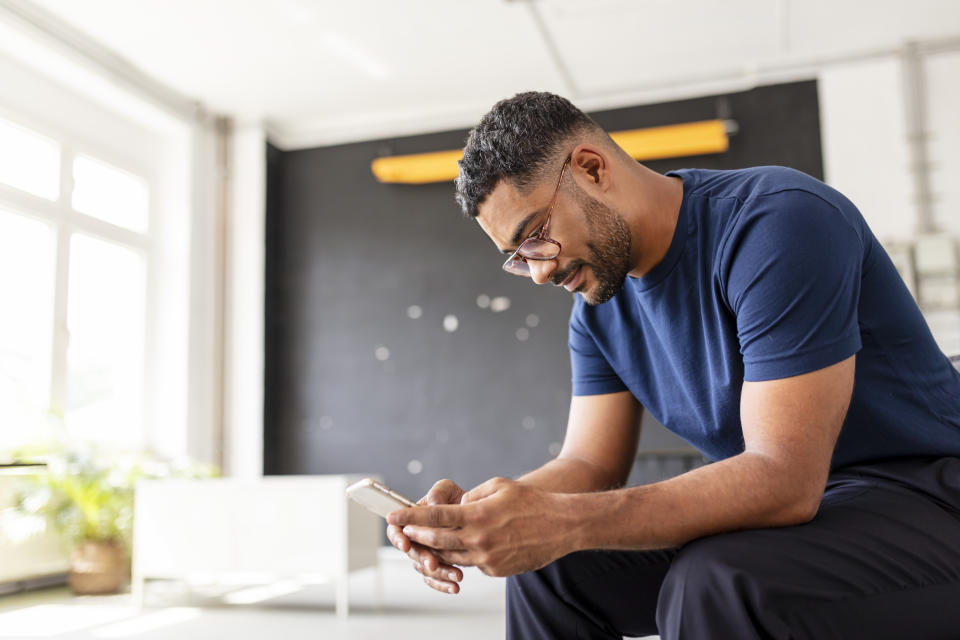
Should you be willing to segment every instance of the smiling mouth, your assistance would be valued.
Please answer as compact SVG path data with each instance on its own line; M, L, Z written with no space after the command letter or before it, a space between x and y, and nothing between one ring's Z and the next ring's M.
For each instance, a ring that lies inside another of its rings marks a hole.
M567 279L562 282L560 286L571 292L575 291L574 285L579 283L581 279L582 273L583 265L580 265Z

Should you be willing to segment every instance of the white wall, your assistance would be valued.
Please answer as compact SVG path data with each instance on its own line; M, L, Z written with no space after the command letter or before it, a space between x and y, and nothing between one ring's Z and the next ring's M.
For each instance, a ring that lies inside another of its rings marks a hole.
M928 111L930 136L928 146L931 164L931 175L934 200L934 219L940 226L956 235L960 235L960 50L929 55L925 60L924 68L928 93Z
M226 348L224 385L225 471L233 477L250 478L262 476L263 469L264 324L266 175L266 135L262 126L255 124L243 124L234 130L231 141L227 233L227 251Z
M886 57L853 63L832 65L823 69L819 75L819 89L825 181L841 191L858 206L874 232L881 241L909 238L914 234L915 217L911 200L912 186L909 170L909 153L906 136L906 119L903 98L901 65L899 59Z
M909 135L909 66L902 55L883 55L851 62L826 65L819 72L822 136L826 181L847 195L858 206L879 239L893 254L912 247L921 236L929 233L920 214ZM923 128L922 135L926 148L932 204L933 231L951 238L955 245L960 233L960 83L960 51L943 51L920 54L920 79ZM941 347L948 353L960 353L960 311L955 303L935 305L924 303L924 274L920 274L920 287L910 287L919 294L924 313ZM936 285L956 288L958 273L951 283L940 278Z

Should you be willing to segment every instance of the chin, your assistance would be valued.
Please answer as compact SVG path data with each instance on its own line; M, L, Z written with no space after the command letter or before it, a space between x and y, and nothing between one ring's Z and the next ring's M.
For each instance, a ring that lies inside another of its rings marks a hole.
M576 292L582 297L585 303L591 306L596 306L604 303L610 300L622 289L625 278L616 286L605 286L599 282L594 282L592 287L588 287L585 281Z

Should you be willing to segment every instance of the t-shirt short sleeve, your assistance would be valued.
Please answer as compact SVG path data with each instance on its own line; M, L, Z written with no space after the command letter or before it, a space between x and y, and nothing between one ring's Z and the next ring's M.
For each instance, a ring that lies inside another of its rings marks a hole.
M569 325L569 347L571 360L572 382L572 395L577 396L595 395L619 392L627 389L627 387L611 366L583 321L580 307L583 303L579 299L574 306Z
M862 240L853 223L836 207L815 194L800 190L789 190L756 198L746 203L723 251L721 273L727 300L736 317L737 333L744 365L744 380L761 381L799 375L835 364L856 353L861 347L857 313L863 256Z

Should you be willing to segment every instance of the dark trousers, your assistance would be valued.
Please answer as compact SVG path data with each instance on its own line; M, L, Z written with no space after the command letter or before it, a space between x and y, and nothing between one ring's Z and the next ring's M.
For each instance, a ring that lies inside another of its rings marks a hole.
M764 638L789 639L960 639L960 458L907 459L850 467L831 474L817 517L808 523L791 527L734 532L701 538L678 549L648 552L588 551L571 554L540 570L511 577L507 585L507 637L513 640L577 638L604 639L661 634L662 640L713 639L743 640Z

